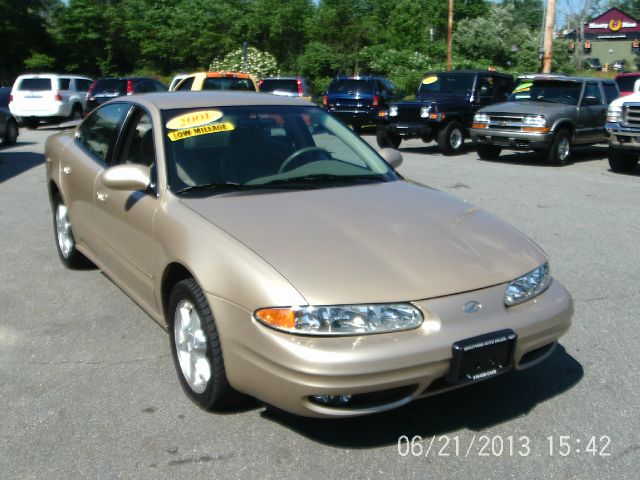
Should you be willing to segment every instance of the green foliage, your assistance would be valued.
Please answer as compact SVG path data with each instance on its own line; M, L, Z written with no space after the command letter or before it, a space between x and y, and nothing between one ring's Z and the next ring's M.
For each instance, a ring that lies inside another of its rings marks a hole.
M43 53L37 52L33 52L24 62L24 66L27 70L32 71L51 71L55 64L55 58L49 55Z
M269 53L260 51L253 47L248 47L247 52L247 61L245 66L245 56L242 48L229 53L222 58L214 60L209 66L209 71L232 71L249 73L259 78L278 75L279 72L277 62L274 56Z

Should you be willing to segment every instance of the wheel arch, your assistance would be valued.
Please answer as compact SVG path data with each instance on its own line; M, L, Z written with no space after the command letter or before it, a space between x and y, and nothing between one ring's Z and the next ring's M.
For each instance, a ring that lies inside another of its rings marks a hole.
M575 131L575 126L574 122L568 119L562 119L555 122L551 130L554 134L561 130L568 130L572 139Z
M169 328L171 319L166 315L169 304L169 299L172 291L176 284L185 279L192 278L200 285L194 274L181 263L179 262L172 262L167 265L164 270L161 279L160 291L161 309L168 326Z

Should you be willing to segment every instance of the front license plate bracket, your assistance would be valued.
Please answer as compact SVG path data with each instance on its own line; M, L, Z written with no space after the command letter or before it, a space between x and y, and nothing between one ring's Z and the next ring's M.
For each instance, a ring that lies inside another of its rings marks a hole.
M513 364L517 334L512 330L506 329L499 331L493 332L455 342L452 347L452 360L449 373L446 378L447 382L454 384L472 382L488 379L510 370Z

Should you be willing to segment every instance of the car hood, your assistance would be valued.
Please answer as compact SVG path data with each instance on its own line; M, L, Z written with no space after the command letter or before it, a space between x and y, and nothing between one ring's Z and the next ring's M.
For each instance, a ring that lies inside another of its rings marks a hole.
M575 112L576 106L564 104L525 100L522 101L504 102L496 104L480 109L479 112L486 113L528 114L543 115L559 115L563 112Z
M380 184L298 191L225 195L202 198L182 198L182 203L234 237L268 262L286 278L311 305L419 300L474 290L507 282L535 268L545 261L543 253L529 240L515 229L475 206L425 186L405 181L396 181Z

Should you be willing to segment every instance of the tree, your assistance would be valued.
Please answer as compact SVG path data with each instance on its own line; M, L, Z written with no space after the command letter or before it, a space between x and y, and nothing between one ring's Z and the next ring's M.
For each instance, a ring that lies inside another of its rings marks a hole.
M225 70L249 73L259 78L277 75L279 72L277 62L274 56L266 52L260 51L254 47L248 47L247 52L247 62L245 66L244 50L242 48L229 53L222 58L214 60L209 66L209 71L225 71Z

